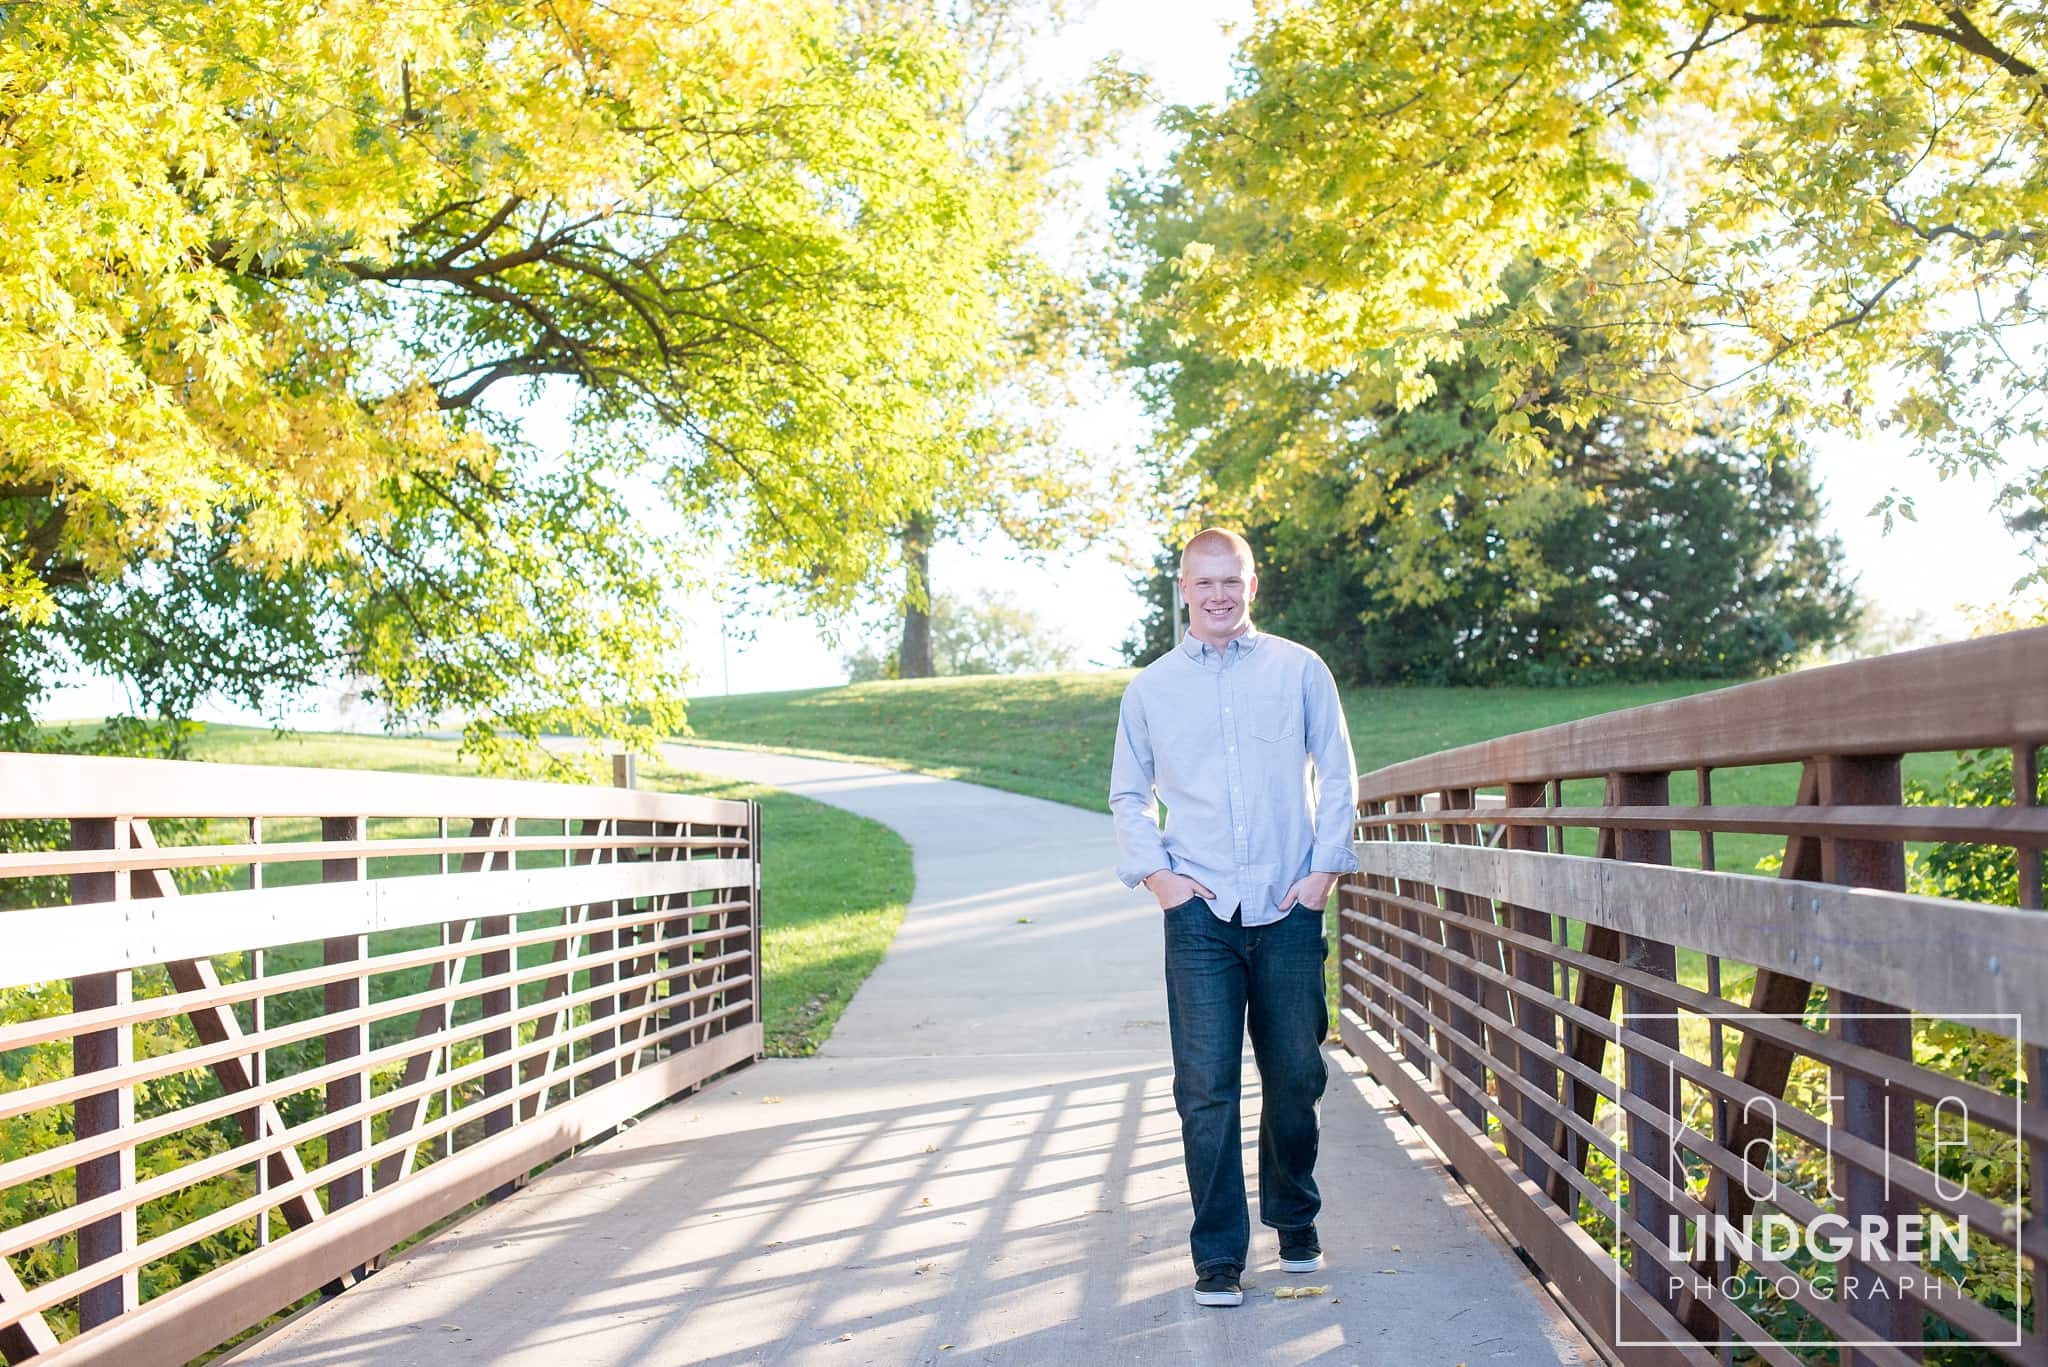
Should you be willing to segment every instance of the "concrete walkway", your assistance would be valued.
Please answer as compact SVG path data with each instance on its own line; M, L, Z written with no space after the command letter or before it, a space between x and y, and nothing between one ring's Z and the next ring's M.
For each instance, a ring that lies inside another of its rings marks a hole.
M1157 907L1114 881L1109 819L1059 804L876 768L732 750L673 747L676 765L775 785L888 823L915 851L916 896L888 957L859 992L819 1057L751 1066L576 1157L235 1357L265 1367L347 1364L834 1364L1372 1364L1589 1363L1599 1361L1350 1056L1333 1046L1320 1172L1327 1268L1308 1278L1278 1273L1272 1234L1255 1223L1244 1308L1206 1311L1191 1304L1187 1201L1171 1094ZM1246 1166L1254 1174L1258 1076L1247 1056ZM1275 1300L1275 1287L1326 1285L1321 1298Z

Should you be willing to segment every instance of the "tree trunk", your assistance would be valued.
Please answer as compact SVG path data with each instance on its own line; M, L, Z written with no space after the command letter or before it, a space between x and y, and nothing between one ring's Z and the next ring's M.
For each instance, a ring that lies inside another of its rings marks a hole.
M932 678L935 672L932 651L930 612L930 552L933 522L926 513L913 518L903 530L901 541L906 573L906 589L913 597L906 597L898 662L898 678ZM913 595L923 594L923 606L919 605Z

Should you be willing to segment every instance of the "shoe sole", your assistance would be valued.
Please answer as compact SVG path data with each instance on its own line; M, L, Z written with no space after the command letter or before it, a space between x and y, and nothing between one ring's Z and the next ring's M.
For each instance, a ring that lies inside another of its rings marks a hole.
M1280 1259L1278 1264L1281 1270L1292 1273L1308 1273L1320 1270L1323 1265L1322 1255L1319 1253L1307 1259Z
M1236 1307L1242 1305L1243 1295L1242 1290L1230 1292L1215 1292L1195 1291L1194 1296L1197 1305L1212 1307Z

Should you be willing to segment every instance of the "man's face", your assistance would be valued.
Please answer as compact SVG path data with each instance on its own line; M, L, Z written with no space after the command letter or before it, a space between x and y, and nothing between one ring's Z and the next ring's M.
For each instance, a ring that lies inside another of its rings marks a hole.
M1204 639L1223 641L1245 632L1249 625L1249 611L1257 595L1257 577L1248 561L1227 545L1202 544L1186 554L1181 577L1182 594L1189 607L1191 630Z

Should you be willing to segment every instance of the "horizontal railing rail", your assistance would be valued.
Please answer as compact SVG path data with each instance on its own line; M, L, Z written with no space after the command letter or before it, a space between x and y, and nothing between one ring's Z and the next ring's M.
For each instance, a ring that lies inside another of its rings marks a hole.
M9 1362L183 1363L306 1296L365 1276L394 1247L586 1140L761 1053L759 814L754 803L612 788L344 771L0 754L0 969L0 1353Z
M1795 674L1419 757L1358 781L1360 873L1339 885L1341 1034L1547 1275L1582 1325L1627 1361L1907 1363L1958 1351L2018 1363L2048 1363L2040 1307L2048 1301L2047 1112L2037 1085L2048 1057L2048 916L2042 915L2040 748L2048 738L2048 630L2034 630ZM1946 778L1956 750L1974 751L1972 773L2011 773L1992 806L1933 800L1943 781L1907 800L1906 771ZM1959 895L1989 886L2011 890L2001 906ZM1958 884L1937 875L1960 866L1977 872Z

